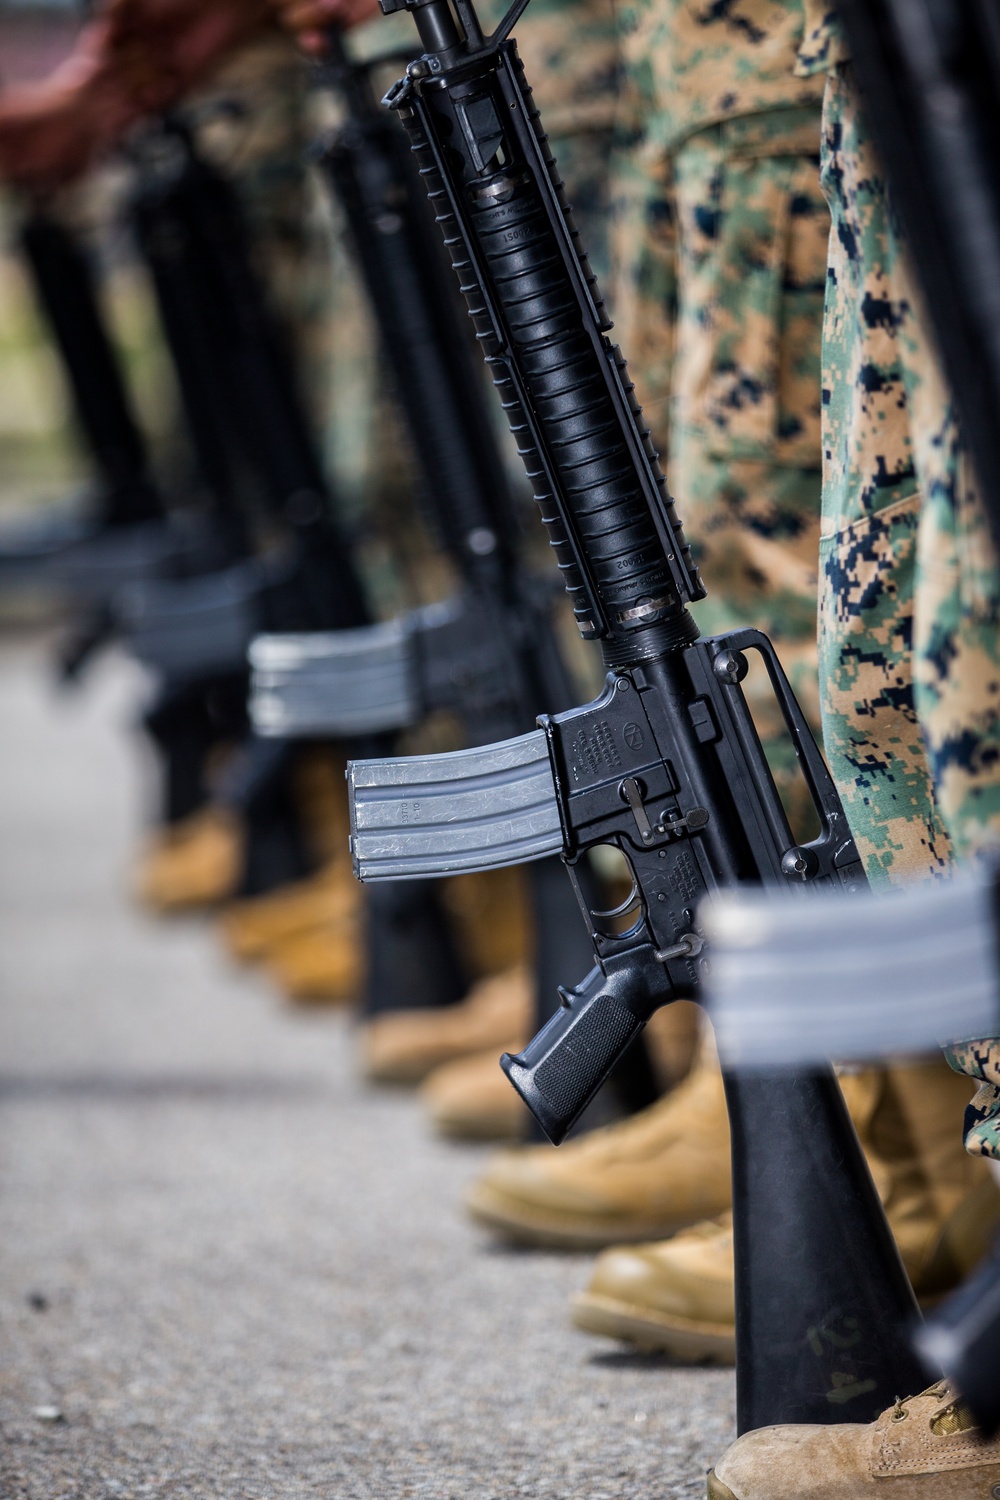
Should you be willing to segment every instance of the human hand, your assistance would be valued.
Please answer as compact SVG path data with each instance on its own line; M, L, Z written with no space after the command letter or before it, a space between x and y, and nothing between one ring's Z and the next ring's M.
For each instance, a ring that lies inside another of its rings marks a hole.
M54 187L80 174L141 118L167 108L211 71L228 53L273 22L270 0L108 0L99 18L86 27L68 61L40 84L19 86L0 92L0 177L33 190Z
M326 49L325 31L334 24L346 29L371 19L379 14L378 0L272 0L275 12L282 24L293 33L303 50L315 55L322 54Z
M12 86L0 92L0 178L26 188L40 190L60 185L82 173L125 125L121 99L113 88L104 86L101 77L100 51L104 38L91 29L69 60L41 83Z

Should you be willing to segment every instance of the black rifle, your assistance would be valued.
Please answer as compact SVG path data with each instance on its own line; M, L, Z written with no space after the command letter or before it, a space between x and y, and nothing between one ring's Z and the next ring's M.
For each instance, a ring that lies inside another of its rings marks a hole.
M505 1069L553 1139L558 1141L654 1009L677 996L697 994L704 944L694 914L707 890L747 882L786 887L830 882L862 887L865 879L832 782L769 641L749 629L702 642L687 606L704 592L670 501L582 247L510 33L524 7L521 0L487 40L469 2L456 0L457 19L445 0L410 3L425 50L386 99L402 118L538 500L584 638L600 641L609 673L604 694L590 706L542 719L535 733L465 755L353 766L353 849L362 879L431 873L463 851L473 869L561 852L570 868L594 843L613 843L627 856L635 877L634 920L624 933L591 921L597 965L522 1055L504 1060ZM867 1420L919 1376L905 1334L915 1302L832 1070L728 1076L736 1240L738 1422L741 1429L786 1421ZM804 848L794 843L741 688L749 649L764 660L823 828Z
M75 419L96 475L96 486L84 513L74 519L27 528L20 537L20 561L46 564L45 575L63 588L76 607L74 621L58 653L63 677L75 678L94 651L115 632L114 595L124 583L157 575L203 554L206 540L202 529L168 513L151 471L147 449L104 318L89 258L69 229L39 208L26 219L19 237L35 290L66 374ZM17 561L17 547L3 553L2 563L8 571Z
M336 640L329 723L355 714L373 683L400 680L388 672L391 637L408 684L420 690L396 696L397 728L410 727L435 706L456 712L472 745L515 736L533 724L538 711L568 707L575 699L553 630L551 589L523 566L518 556L518 528L501 453L486 409L482 369L473 358L469 330L404 132L375 102L369 68L350 60L338 31L332 29L323 74L345 105L348 118L318 152L318 162L339 200L378 328L383 353L416 455L424 513L464 584L462 597L398 623L394 637L382 627ZM534 920L537 1024L542 1025L558 1003L558 983L590 961L589 937L558 858L531 865ZM641 1044L624 1058L613 1080L624 1104L633 1110L653 1101L658 1089ZM308 688L316 687L315 657L305 656ZM379 673L372 673L372 641L381 653ZM587 891L595 905L593 881Z
M198 153L183 121L168 117L142 142L142 177L133 209L138 241L151 274L198 464L221 513L231 518L235 544L249 550L253 539L246 518L248 497L291 539L291 545L249 575L245 563L175 591L159 590L149 610L158 651L179 640L198 659L211 617L220 647L218 663L238 664L241 710L246 695L245 650L259 631L285 632L357 629L371 620L362 584L334 519L335 508L298 393L290 354L255 270L244 217L233 187ZM416 891L387 890L369 905L369 1003L427 1005L458 1000L467 987L446 917L431 883ZM219 794L247 814L252 839L246 889L261 889L302 872L304 860L286 776L294 746L290 738L276 744L252 735ZM178 699L183 710L200 685L185 679L182 652L166 695L170 715Z
M69 229L39 208L24 223L19 240L32 274L35 290L60 355L69 383L75 416L100 479L93 519L94 525L114 527L158 519L163 515L163 503L151 474L147 450L101 313L90 263Z

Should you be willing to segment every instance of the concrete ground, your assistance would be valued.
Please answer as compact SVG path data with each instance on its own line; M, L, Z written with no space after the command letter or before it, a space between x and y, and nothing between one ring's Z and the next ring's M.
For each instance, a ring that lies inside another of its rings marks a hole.
M104 660L78 694L57 695L39 642L0 645L0 971L0 1496L49 1500L152 1496L482 1499L655 1500L703 1493L703 1472L732 1436L732 1376L679 1368L590 1339L567 1326L567 1298L587 1278L587 1259L501 1250L463 1220L460 1198L487 1154L433 1140L412 1096L366 1089L355 1077L350 1017L334 1013L290 1014L261 977L228 966L206 920L157 923L135 912L125 895L143 799L140 752L129 730L141 685L124 662Z

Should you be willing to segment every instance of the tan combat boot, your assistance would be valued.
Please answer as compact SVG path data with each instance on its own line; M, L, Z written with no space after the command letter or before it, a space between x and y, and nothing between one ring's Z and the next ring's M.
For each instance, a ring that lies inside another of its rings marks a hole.
M354 1003L360 999L365 978L365 958L359 907L346 907L340 915L318 927L292 934L269 950L267 956L268 973L287 999L300 1004L335 1005Z
M349 850L350 822L346 773L346 758L324 745L298 746L293 774L293 790L297 810L317 864L339 863L349 871L351 867Z
M707 1476L707 1500L876 1500L987 1500L1000 1494L1000 1440L983 1441L954 1391L943 1381L917 1396L895 1403L872 1424L806 1425L773 1426L746 1433L730 1447Z
M330 862L314 876L287 885L274 892L233 903L220 917L220 931L224 944L233 957L244 962L264 960L290 939L340 920L357 917L364 895L348 863L342 858Z
M576 1295L572 1305L572 1322L586 1331L626 1341L644 1350L665 1350L684 1363L732 1365L735 1359L734 1261L731 1211L678 1232L672 1239L647 1245L620 1246L605 1251L599 1258L586 1290Z
M499 1066L499 1054L495 1048L439 1066L426 1078L422 1092L433 1124L443 1135L457 1139L515 1141L526 1136L531 1115ZM674 1086L689 1072L697 1043L698 1007L685 1001L658 1010L644 1032L651 1060L662 1091ZM504 1050L521 1050L528 1037L522 1037L515 1047L509 1046Z
M425 1080L421 1092L432 1122L441 1134L452 1139L502 1141L520 1139L526 1134L530 1118L527 1108L500 1068L498 1049L492 1048L437 1067Z
M559 1148L532 1146L500 1154L472 1189L467 1202L473 1217L513 1241L570 1249L597 1249L616 1242L661 1237L727 1209L731 1201L729 1131L722 1081L711 1040L707 1036L693 1071L672 1093L625 1122L595 1130Z
M514 866L505 868L450 877L440 885L442 904L452 919L453 929L467 972L476 980L500 974L526 961L531 944L530 908L524 867Z
M840 1081L910 1279L923 1306L928 1306L959 1284L987 1252L1000 1226L1000 1191L985 1161L967 1156L961 1142L961 1116L971 1085L938 1058L926 1062L848 1075ZM614 1248L600 1257L587 1288L574 1300L573 1321L586 1330L672 1352L682 1359L731 1364L735 1356L734 1266L731 1215L727 1214L662 1243Z
M210 804L182 821L157 831L141 857L135 883L137 897L150 909L162 913L213 906L231 898L239 883L243 870L245 842L243 827L238 817L226 808Z
M465 1000L453 1006L393 1011L374 1016L362 1032L362 1052L365 1075L374 1081L410 1084L419 1083L441 1064L489 1049L497 1059L504 1050L517 1050L530 1027L533 1004L533 987L527 971L522 965L476 983Z

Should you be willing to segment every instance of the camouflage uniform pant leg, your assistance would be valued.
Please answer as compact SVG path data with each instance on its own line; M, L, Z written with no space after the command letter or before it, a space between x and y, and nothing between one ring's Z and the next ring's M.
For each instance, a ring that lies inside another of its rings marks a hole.
M914 681L916 710L923 731L936 801L959 860L996 850L1000 837L1000 574L993 539L972 468L962 444L953 402L927 331L929 326L905 256L899 262L900 290L917 310L914 335L904 345L907 385L913 418L914 444L923 500L918 537L914 616ZM1000 1036L957 1042L945 1054L952 1067L978 1081L981 1086L965 1111L964 1134L967 1151L1000 1160Z
M659 448L667 453L666 475L711 592L697 609L699 624L709 633L750 624L771 635L813 722L818 724L815 625L820 485L819 361L828 216L817 181L819 118L816 110L781 109L723 123L693 135L670 155L643 146L617 172L614 307L644 409ZM760 673L746 684L780 787L798 809L805 794L769 688Z
M915 616L915 702L925 738L937 802L959 859L996 847L1000 830L1000 579L992 537L969 464L958 435L953 407L933 352L916 345L911 366L915 436L924 502L919 531ZM951 1067L979 1081L981 1086L967 1108L964 1125L965 1145L969 1153L1000 1159L1000 1036L961 1042L945 1050Z
M669 414L677 329L679 246L673 158L660 147L639 139L617 149L612 160L611 189L610 271L607 301L615 326L613 335L625 353L645 417L660 453L666 455L670 445Z
M899 256L900 291L918 311L903 351L918 473L923 500L918 538L914 639L914 677L916 709L925 740L936 801L958 858L965 859L1000 846L1000 574L993 539L970 461L962 443L953 402L928 333L929 325L905 255Z
M825 751L869 877L876 886L945 873L951 859L950 842L934 800L913 691L913 637L917 542L920 505L901 340L913 310L897 296L894 281L895 254L878 166L854 105L848 78L841 68L828 79L823 125L822 180L832 217L823 342L823 523L820 551L819 658Z
M841 69L829 80L824 128L824 178L834 222L824 339L824 380L827 420L824 432L824 551L821 592L821 669L826 668L825 745L871 875L884 882L939 875L959 858L996 841L1000 803L1000 678L997 628L1000 580L990 537L905 258L886 211L885 193L845 70ZM965 1144L970 1153L1000 1158L1000 1037L956 1042L945 1054L951 1066L982 1085L965 1112ZM880 810L889 822L885 831L877 826Z

